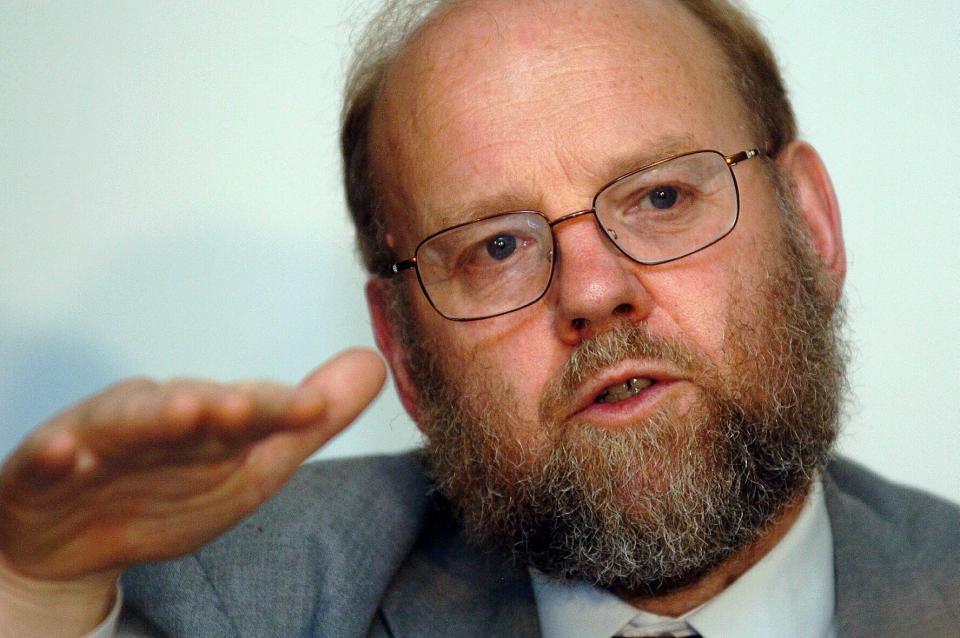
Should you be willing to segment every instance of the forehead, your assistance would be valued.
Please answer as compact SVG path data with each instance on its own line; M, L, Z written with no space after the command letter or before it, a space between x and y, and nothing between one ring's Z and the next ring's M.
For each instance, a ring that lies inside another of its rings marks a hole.
M592 190L620 173L670 153L710 146L732 153L731 140L748 139L739 103L728 88L723 54L703 26L677 3L638 0L489 2L463 2L438 16L416 36L390 69L372 118L371 153L375 176L389 216L391 234L413 241L444 226L486 213L522 208L585 207Z

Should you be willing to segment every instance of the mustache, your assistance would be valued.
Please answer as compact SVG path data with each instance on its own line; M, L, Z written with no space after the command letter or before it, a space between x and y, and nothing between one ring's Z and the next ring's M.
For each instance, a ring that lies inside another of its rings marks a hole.
M570 413L578 388L586 381L600 374L607 369L628 360L643 359L669 362L683 375L698 378L711 365L704 354L695 351L678 339L669 337L651 334L646 325L620 321L606 331L592 335L582 341L573 351L556 378L549 383L542 396L539 406L540 419L542 423L557 423Z

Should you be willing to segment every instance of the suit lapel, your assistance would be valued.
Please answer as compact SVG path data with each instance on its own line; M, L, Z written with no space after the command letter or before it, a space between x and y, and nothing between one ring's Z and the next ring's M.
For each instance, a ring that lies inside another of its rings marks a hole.
M536 606L528 574L499 555L480 551L466 545L457 525L441 509L427 526L420 540L392 583L383 600L382 613L389 634L395 638L475 638L480 635L487 637L531 638L540 635Z
M375 616L384 590L417 540L430 500L426 497L428 486L414 458L398 457L373 464L358 464L347 461L320 464L303 467L283 493L260 508L255 515L198 554L198 561L243 638L259 638L263 636L322 636L326 638L350 638L365 634Z
M417 541L429 503L427 482L415 457L404 456L365 460L344 460L303 466L283 491L234 528L196 554L174 562L148 564L129 571L124 580L130 607L169 635L186 637L257 638L264 636L322 636L326 638L351 638L365 634L375 618L383 593Z
M836 611L839 633L842 638L900 638L904 636L940 636L955 635L957 627L941 594L928 583L921 568L913 559L909 539L893 524L859 499L843 491L827 472L824 480L825 494L833 534L836 589Z
M194 556L177 561L142 565L128 570L123 577L125 607L124 614L162 629L163 635L188 637L235 638L239 635L238 629L223 607L222 600L210 586L208 578ZM119 635L128 635L121 631Z

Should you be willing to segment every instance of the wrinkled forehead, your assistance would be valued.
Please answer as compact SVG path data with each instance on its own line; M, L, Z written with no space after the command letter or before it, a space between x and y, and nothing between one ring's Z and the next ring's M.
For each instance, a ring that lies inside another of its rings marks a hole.
M730 89L723 53L701 23L676 2L649 0L601 0L589 2L488 0L458 3L442 11L415 36L390 69L374 110L371 125L371 157L374 174L391 233L408 244L471 212L480 201L503 210L548 206L542 186L563 180L586 192L616 176L609 173L629 164L631 157L655 158L661 140L688 140L693 144L719 148L725 140L715 138L723 128L743 128L740 103Z

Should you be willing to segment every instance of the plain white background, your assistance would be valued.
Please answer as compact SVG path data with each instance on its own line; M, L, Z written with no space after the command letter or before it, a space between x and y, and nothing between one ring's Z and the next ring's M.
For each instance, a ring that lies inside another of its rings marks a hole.
M274 3L5 2L0 7L0 456L5 455L30 428L66 405L128 374L195 375L226 379L268 377L292 382L344 346L373 343L340 184L336 139L342 79L350 34L366 11L350 1ZM804 136L819 148L831 170L841 199L850 265L847 292L854 357L850 371L853 391L840 450L891 477L960 500L960 344L956 329L960 305L960 4L947 0L910 3L751 0L783 63ZM323 456L397 450L415 445L419 438L389 387L371 410L323 452Z

